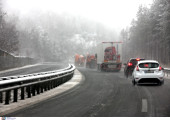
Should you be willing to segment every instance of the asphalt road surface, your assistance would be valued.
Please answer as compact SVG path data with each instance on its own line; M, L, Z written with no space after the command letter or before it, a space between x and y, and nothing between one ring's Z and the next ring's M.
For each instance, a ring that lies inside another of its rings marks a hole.
M165 79L165 84L161 86L155 85L143 85L133 86L130 80L125 78L122 72L114 72L116 73L108 72L100 72L96 70L81 68L77 69L84 75L85 79L83 83L79 85L76 89L69 93L54 97L50 99L31 106L15 112L6 116L25 117L30 117L34 116L35 117L59 117L63 116L68 117L66 116L75 117L77 116L84 117L94 116L99 117L125 117L134 116L138 117L151 116L170 116L170 93L169 95L170 87L170 80Z

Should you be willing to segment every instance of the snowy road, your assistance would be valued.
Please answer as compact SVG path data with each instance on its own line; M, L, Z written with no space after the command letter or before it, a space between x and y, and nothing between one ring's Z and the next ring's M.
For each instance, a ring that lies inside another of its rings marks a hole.
M26 117L26 116L30 117L34 116L36 117L40 116L44 116L48 117L53 116L93 116L123 116L127 117L128 116L170 116L170 97L169 93L170 89L170 81L167 79L165 79L165 84L161 86L153 85L149 85L132 86L131 81L124 78L123 72L115 73L107 73L89 69L79 68L79 71L83 74L85 78L84 83L80 84L78 88L67 94L60 96L56 96L52 98L21 110L15 112L6 116L21 116Z

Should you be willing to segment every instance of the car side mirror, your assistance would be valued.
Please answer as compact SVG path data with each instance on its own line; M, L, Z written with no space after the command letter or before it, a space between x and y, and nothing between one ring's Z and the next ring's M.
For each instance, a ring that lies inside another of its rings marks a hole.
M162 69L163 70L164 70L163 66Z

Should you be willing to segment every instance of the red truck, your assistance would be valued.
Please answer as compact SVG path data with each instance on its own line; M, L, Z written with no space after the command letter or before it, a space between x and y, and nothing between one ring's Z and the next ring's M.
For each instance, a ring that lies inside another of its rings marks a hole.
M97 56L96 54L97 58L97 64L98 70L105 71L117 71L117 72L121 70L122 62L122 58L121 60L122 56L121 57L122 53L122 42L103 42L99 44L98 43L96 50Z
M91 69L96 68L97 62L96 64L96 59L95 55L91 55L89 53L86 57L86 68L93 68Z
M75 57L75 66L78 66L83 67L85 63L85 57L82 55L76 54Z

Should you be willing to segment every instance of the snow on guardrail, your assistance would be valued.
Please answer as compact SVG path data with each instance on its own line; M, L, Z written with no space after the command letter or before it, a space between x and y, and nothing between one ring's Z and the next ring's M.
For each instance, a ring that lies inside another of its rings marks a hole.
M58 70L45 72L31 74L25 75L14 76L4 77L0 78L0 103L3 103L5 100L5 104L9 104L9 103L13 98L13 102L17 102L18 101L18 97L21 97L21 101L25 99L25 95L27 95L27 98L31 98L31 96L34 96L56 87L66 82L72 78L74 73L75 67L76 66L72 65L68 64L70 65L66 68ZM12 93L10 92L13 91ZM10 97L13 96L12 98Z

